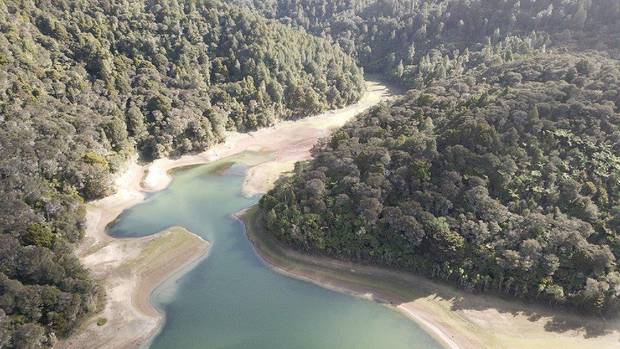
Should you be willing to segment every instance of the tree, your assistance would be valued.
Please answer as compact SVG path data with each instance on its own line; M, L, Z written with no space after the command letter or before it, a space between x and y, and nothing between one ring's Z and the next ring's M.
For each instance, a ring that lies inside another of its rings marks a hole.
M399 78L403 78L402 77L404 73L404 67L403 62L404 61L400 60L397 66L395 71L395 75Z
M583 30L588 16L587 9L586 9L584 1L579 1L576 12L573 16L573 27L578 30Z
M24 235L23 239L25 244L29 245L33 245L50 248L54 242L55 238L50 228L43 224L39 223L35 223L29 227Z

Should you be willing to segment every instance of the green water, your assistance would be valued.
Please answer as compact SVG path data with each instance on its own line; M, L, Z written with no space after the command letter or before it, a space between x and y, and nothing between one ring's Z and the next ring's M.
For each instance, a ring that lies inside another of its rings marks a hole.
M373 302L327 290L312 284L283 276L270 270L256 255L246 237L241 223L233 219L230 215L256 203L259 198L244 198L240 193L244 174L244 166L237 163L229 167L223 162L210 164L178 171L168 189L151 195L145 202L124 212L110 229L113 236L139 236L152 234L170 226L180 225L201 236L212 243L209 256L180 278L163 285L154 292L152 301L166 313L166 322L160 334L154 338L150 348L211 348L216 349L231 348L282 349L305 348L392 348L441 348L426 332L398 312ZM264 161L269 155L254 153L246 153L231 160L249 163Z

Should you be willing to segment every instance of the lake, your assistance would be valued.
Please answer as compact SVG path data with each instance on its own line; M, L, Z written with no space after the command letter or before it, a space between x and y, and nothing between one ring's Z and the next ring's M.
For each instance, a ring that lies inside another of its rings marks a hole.
M132 237L152 234L171 226L182 226L209 241L211 245L209 255L184 275L157 288L152 296L152 302L165 313L166 319L163 328L149 346L154 349L205 348L219 349L242 348L268 349L316 348L353 348L360 349L391 348L442 348L439 344L416 324L395 310L371 301L328 290L316 285L278 274L265 265L255 253L245 234L243 225L231 215L258 202L258 197L246 198L241 193L246 167L267 160L272 155L258 152L246 152L237 156L204 165L176 171L171 185L165 190L149 195L146 201L125 211L109 228L109 234L118 237Z

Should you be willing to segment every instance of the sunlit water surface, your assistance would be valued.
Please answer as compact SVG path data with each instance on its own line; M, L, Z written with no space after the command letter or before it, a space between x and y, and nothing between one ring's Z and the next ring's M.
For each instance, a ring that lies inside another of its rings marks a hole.
M154 292L151 300L167 314L165 324L159 335L154 338L150 348L182 349L187 348L210 348L214 349L235 348L275 349L312 348L354 348L358 349L441 348L432 338L414 323L396 311L376 303L327 290L313 284L286 277L271 270L258 258L246 236L242 224L230 216L235 213L256 203L258 198L246 198L241 195L245 166L239 163L257 163L266 160L270 155L249 152L227 160L177 171L168 189L151 195L145 202L124 212L110 229L111 235L124 237L150 235L171 226L182 226L209 241L211 246L208 257L179 279L165 283Z

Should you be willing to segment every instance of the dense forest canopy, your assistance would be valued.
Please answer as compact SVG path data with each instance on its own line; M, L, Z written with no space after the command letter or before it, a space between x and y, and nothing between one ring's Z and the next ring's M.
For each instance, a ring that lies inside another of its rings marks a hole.
M620 305L620 271L615 260L620 256L620 157L620 94L618 90L620 47L620 1L559 0L471 0L403 1L399 0L357 1L292 0L240 1L261 11L267 16L331 39L357 59L367 72L378 72L414 89L398 101L365 114L315 148L313 161L297 164L293 177L282 180L260 203L260 218L268 231L296 248L342 258L403 268L451 282L471 291L496 293L578 307L591 312L617 311Z
M260 211L265 228L281 240L300 249L342 258L402 268L454 283L463 288L479 292L495 292L517 297L571 305L592 312L616 311L620 306L620 270L617 263L620 249L620 63L594 54L547 54L483 69L456 78L438 81L426 89L414 90L392 105L384 105L364 114L315 148L312 162L297 164L294 175L281 181L260 203Z
M489 51L495 51L494 60L511 60L513 54L525 53L533 49L562 46L614 51L619 57L620 3L616 0L374 0L235 0L258 9L267 16L306 30L311 33L329 38L355 57L367 72L381 73L409 87L420 87L437 78L460 75L464 70L479 65L476 55L489 55Z
M244 131L272 124L277 120L297 118L356 101L364 90L361 71L347 54L324 39L301 33L242 9L211 1L125 1L82 0L78 1L0 1L0 8L0 210L0 347L30 348L54 344L55 336L66 336L85 315L97 308L101 292L74 255L72 245L82 237L84 226L84 202L110 193L110 176L136 149L147 159L202 150L223 140L226 129Z

